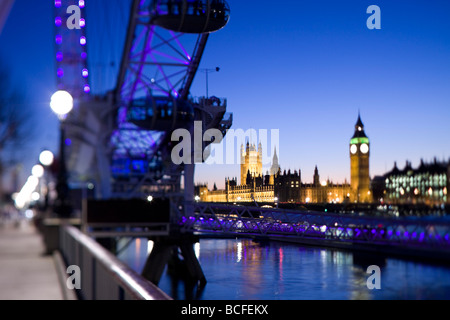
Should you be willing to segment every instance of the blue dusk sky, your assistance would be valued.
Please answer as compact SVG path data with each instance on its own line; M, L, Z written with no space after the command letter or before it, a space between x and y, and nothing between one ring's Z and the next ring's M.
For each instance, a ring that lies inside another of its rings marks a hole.
M211 35L200 68L220 67L220 72L209 75L209 94L228 98L228 111L234 113L233 129L278 129L280 140L277 150L281 169L301 169L303 182L311 182L316 164L322 180L329 178L335 182L350 181L349 141L353 133L359 110L371 143L370 176L380 175L392 169L395 160L402 169L407 159L416 167L422 158L429 162L435 157L447 160L450 156L450 2L442 0L423 1L330 1L279 1L229 0L231 19L225 28ZM57 120L48 107L48 101L56 85L55 77L53 35L53 0L17 0L0 37L0 54L3 63L10 67L13 83L25 89L25 97L33 106L39 120L37 138L28 154L30 159L36 159L43 148L51 148L57 152ZM224 187L224 177L240 177L239 165L203 165L196 167L196 181ZM370 15L365 12L371 4L381 8L381 29L368 30L366 23ZM197 97L205 94L205 76L199 72L191 93ZM31 167L29 163L24 166L27 175ZM116 43L120 53L121 41L113 39Z

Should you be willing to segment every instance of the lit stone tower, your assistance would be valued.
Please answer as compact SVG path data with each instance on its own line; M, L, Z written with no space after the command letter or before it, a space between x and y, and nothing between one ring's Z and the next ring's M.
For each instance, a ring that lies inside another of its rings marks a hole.
M272 161L272 165L270 169L270 173L269 183L270 185L274 185L275 180L275 176L279 173L280 169L276 148L274 150L274 155Z
M249 171L253 178L254 177L263 176L262 165L262 146L260 142L259 146L259 150L257 150L255 145L247 142L245 150L243 144L241 147L241 184L246 184L247 174Z
M272 165L270 169L270 175L273 175L271 176L278 174L280 168L278 160L277 152L276 151L276 147L274 150L274 155L272 161Z
M355 128L355 132L350 142L351 177L351 193L350 200L353 202L372 202L372 195L370 189L369 163L370 149L369 139L364 132L364 127L359 114Z

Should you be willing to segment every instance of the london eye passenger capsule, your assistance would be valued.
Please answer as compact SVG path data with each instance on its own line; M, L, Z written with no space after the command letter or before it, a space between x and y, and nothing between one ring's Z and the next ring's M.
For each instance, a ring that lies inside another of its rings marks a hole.
M151 4L151 23L169 30L186 33L196 33L196 34L213 32L222 29L228 23L230 15L230 10L229 6L225 0L154 0Z
M149 97L134 100L127 111L127 120L132 123L143 129L149 130L170 132L176 128L184 128L187 124L192 122L194 118L194 110L192 105L187 101L180 100L173 97L159 96L147 96Z

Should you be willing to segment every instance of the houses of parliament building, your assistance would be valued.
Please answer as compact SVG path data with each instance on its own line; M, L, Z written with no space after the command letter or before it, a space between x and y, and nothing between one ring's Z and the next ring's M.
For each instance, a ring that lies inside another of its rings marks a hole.
M240 185L236 178L225 178L225 189L221 190L209 190L207 185L196 185L196 195L200 201L209 202L235 203L240 202L255 202L272 203L276 202L285 203L331 203L354 202L371 202L371 196L369 170L369 140L364 131L364 126L359 115L355 128L355 132L350 141L350 157L351 179L350 183L336 184L330 181L320 181L318 167L314 168L313 183L303 183L301 170L287 171L280 168L277 154L275 150L270 170L263 174L262 157L262 147L261 143L257 146L249 142L241 146Z

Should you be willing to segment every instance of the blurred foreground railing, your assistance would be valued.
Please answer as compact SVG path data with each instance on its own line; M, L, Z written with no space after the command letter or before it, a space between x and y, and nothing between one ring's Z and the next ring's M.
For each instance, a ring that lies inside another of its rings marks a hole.
M69 225L60 228L60 250L67 266L72 265L80 267L81 279L81 287L77 292L80 299L87 300L171 300L171 298L156 286L144 278L126 265L111 253L90 237L77 228Z

